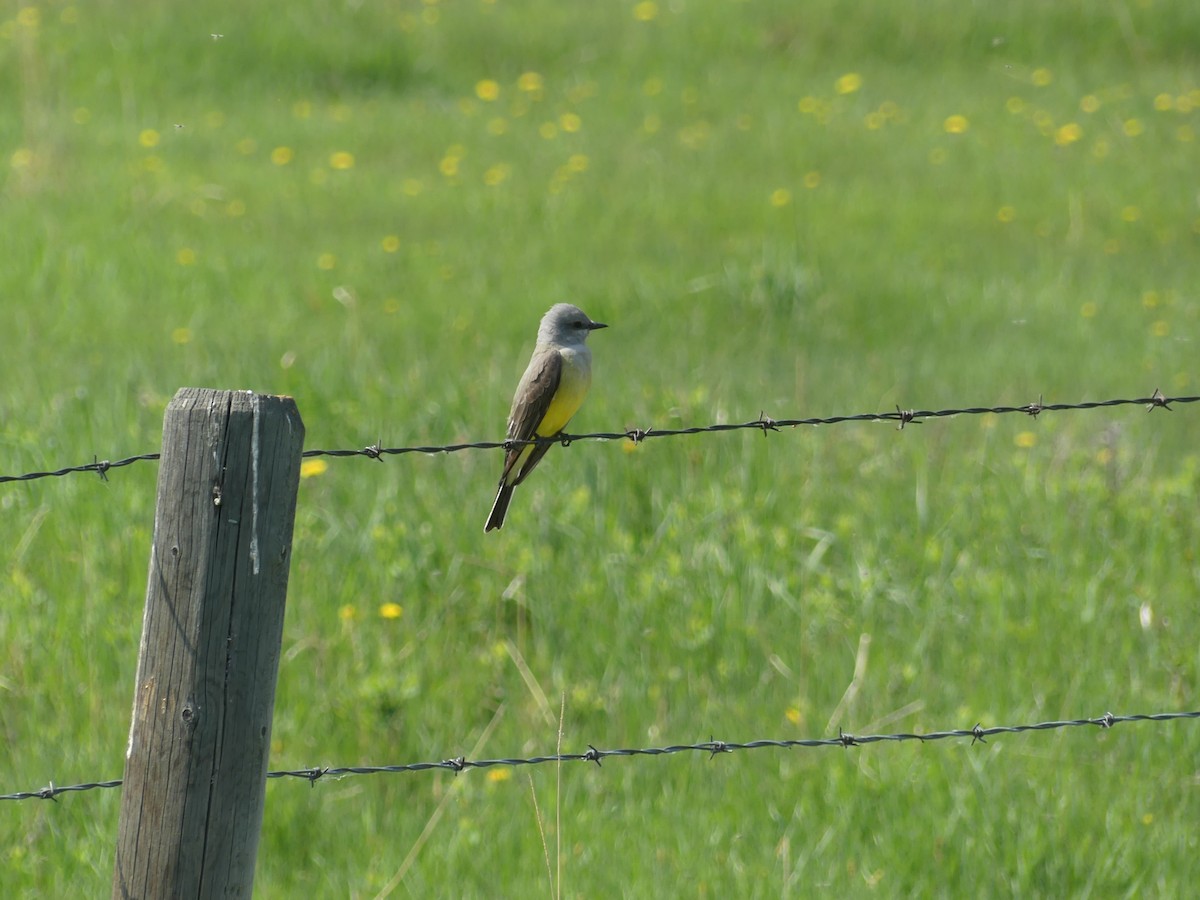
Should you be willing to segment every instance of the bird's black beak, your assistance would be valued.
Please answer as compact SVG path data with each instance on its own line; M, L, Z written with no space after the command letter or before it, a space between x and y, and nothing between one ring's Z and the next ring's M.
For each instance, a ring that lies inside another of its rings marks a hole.
M593 321L588 324L588 331L600 329L608 327L607 324L595 322Z

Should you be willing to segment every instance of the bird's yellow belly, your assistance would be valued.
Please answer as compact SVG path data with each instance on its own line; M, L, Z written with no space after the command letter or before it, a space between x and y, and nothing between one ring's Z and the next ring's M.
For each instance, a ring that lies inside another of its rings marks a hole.
M557 391L536 431L537 435L543 437L553 436L563 429L580 407L590 388L591 378L590 366L587 360L574 353L564 353L562 373Z

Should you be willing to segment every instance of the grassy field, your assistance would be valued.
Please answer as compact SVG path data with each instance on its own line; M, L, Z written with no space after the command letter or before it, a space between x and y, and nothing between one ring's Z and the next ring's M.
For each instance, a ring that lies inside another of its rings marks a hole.
M1199 5L1183 0L978 4L700 0L582 3L536 0L162 5L14 3L0 10L0 305L0 473L11 474L157 450L165 404L179 386L246 388L295 396L313 449L497 440L542 312L566 299L612 327L593 336L595 388L571 430L599 431L924 408L1200 394ZM373 764L538 754L562 750L920 730L1196 708L1200 662L1200 405L1140 408L832 427L557 447L520 492L502 532L482 533L502 457L496 452L331 461L302 479L270 767ZM1186 896L1200 881L1200 729L1186 720L923 744L608 760L605 764L270 782L255 886L258 897L752 897L813 895ZM122 777L158 467L144 463L110 473L0 486L0 793ZM0 887L7 898L109 895L120 796L113 789L0 805Z

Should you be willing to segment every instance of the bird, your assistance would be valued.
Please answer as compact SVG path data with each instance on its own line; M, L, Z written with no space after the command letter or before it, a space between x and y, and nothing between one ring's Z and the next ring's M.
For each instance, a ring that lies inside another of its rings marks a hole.
M578 307L567 303L557 303L546 312L539 324L537 342L529 363L516 389L508 419L507 441L529 441L536 437L552 438L560 434L585 399L591 384L591 352L585 343L591 332L608 326L593 320ZM496 530L503 525L514 490L535 468L552 444L548 442L512 446L507 452L495 499L485 525L485 532Z

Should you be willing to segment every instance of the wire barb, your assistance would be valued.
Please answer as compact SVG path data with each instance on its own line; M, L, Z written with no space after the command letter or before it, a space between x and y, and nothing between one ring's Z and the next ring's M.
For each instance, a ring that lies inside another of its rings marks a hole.
M710 760L720 753L727 753L732 751L726 742L714 740L710 737L709 746L710 754L709 758Z
M896 409L896 416L899 421L898 430L903 430L906 425L910 423L915 424L923 424L917 417L915 410L910 409L902 410L897 404Z
M653 430L652 428L644 429L633 428L625 432L625 436L634 444L639 444L649 437Z
M1156 408L1160 407L1168 411L1172 411L1169 405L1169 400L1161 393L1160 389L1156 388L1149 399L1147 409L1148 412L1152 412Z

